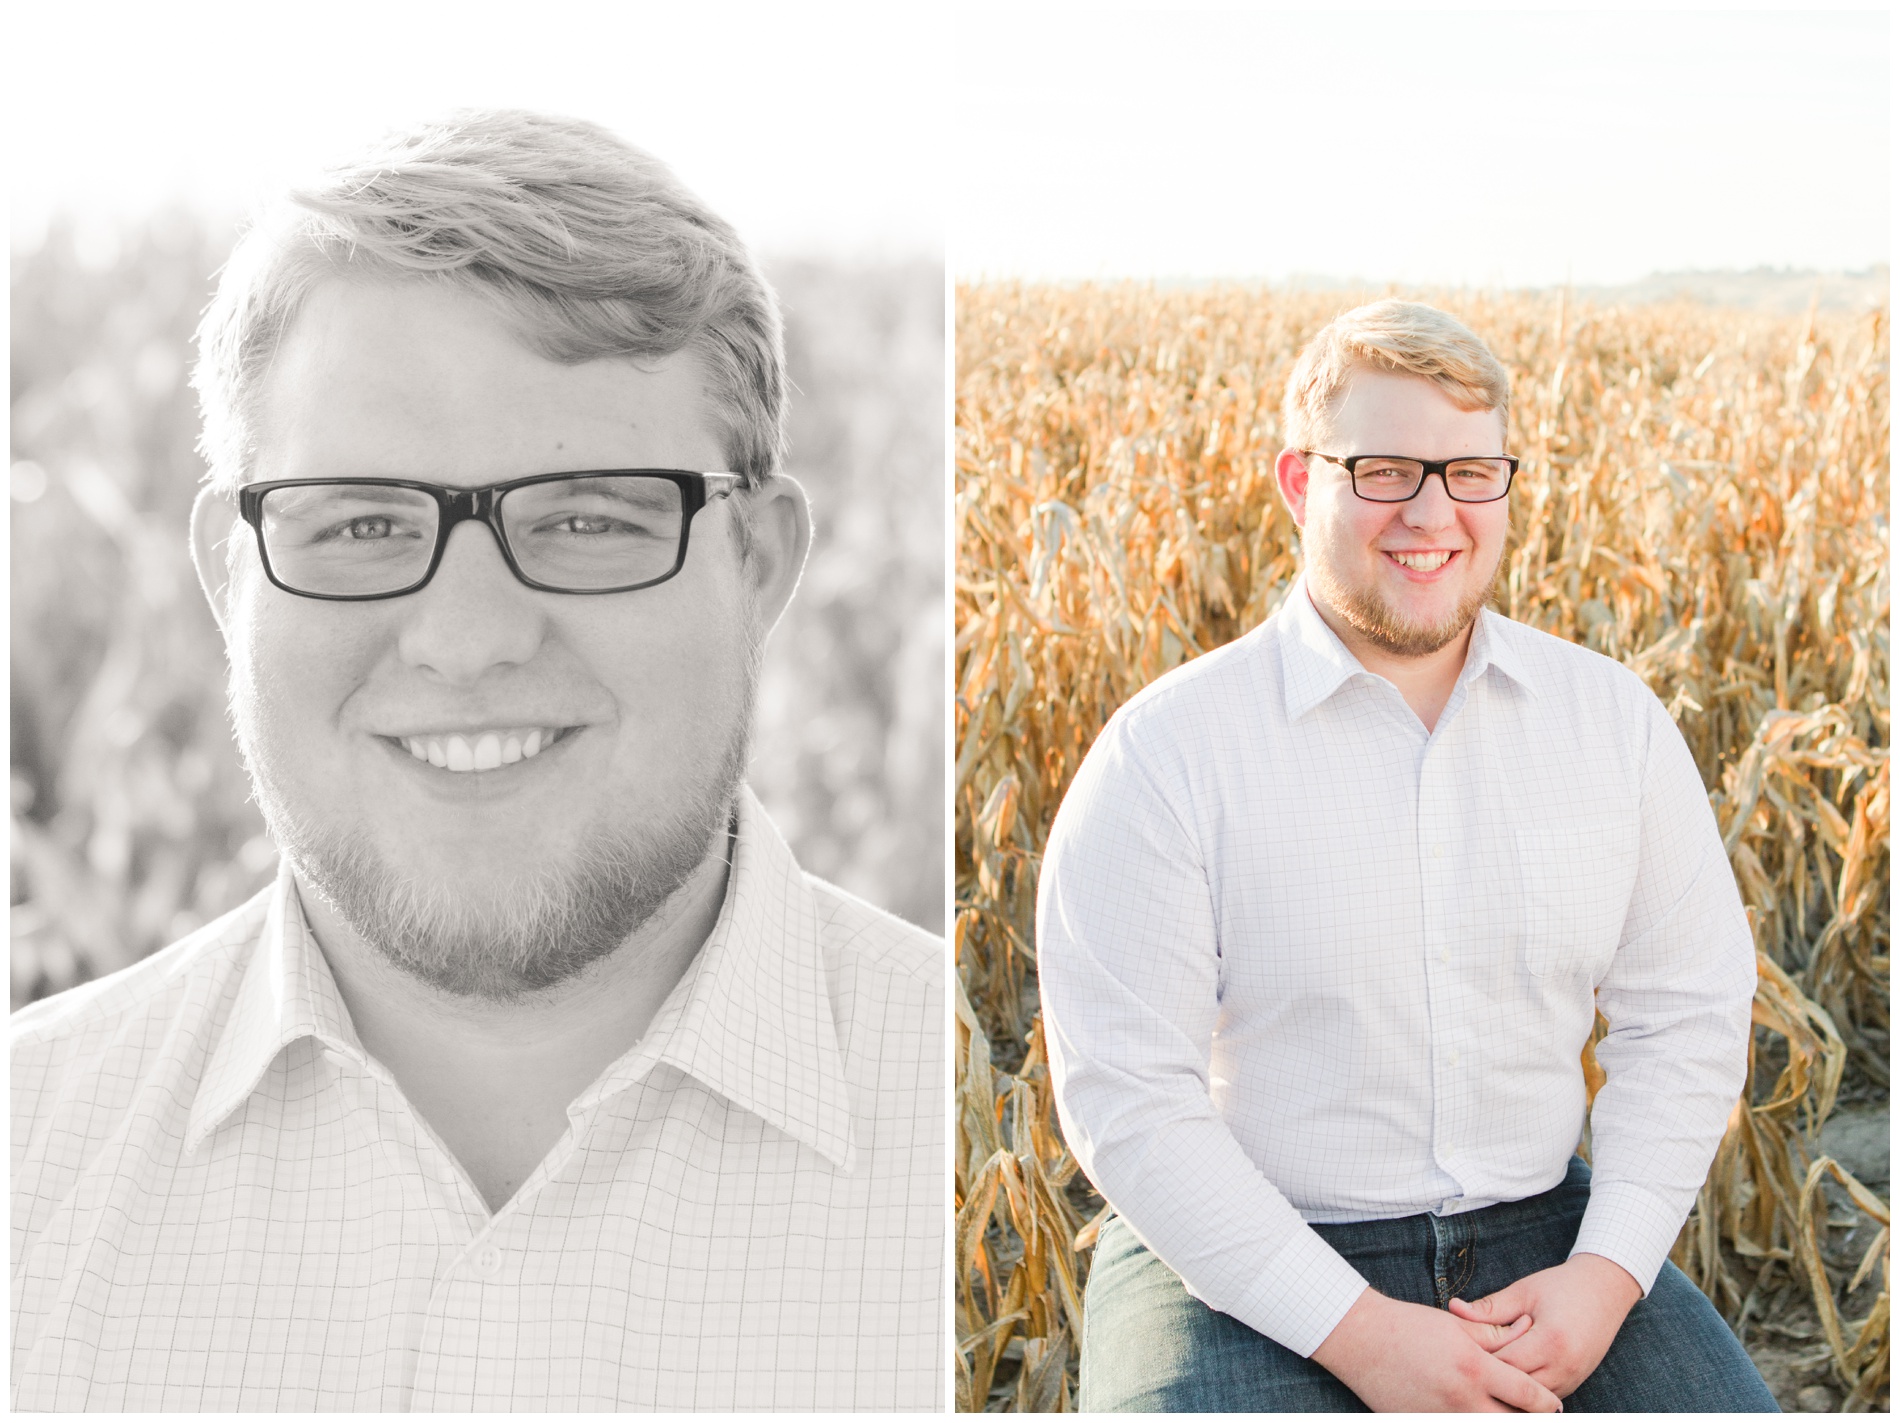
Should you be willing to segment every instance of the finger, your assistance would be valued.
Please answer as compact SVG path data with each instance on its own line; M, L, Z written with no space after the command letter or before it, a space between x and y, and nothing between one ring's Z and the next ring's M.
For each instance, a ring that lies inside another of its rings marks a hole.
M1579 1346L1571 1333L1547 1316L1541 1324L1534 1320L1532 1327L1521 1336L1493 1353L1494 1357L1549 1384L1553 1377L1569 1377L1583 1356ZM1587 1358L1588 1365L1577 1377L1586 1376L1601 1358L1601 1353Z
M1562 1403L1556 1394L1521 1370L1490 1356L1484 1361L1486 1372L1484 1376L1487 1389L1499 1401L1526 1412L1562 1412Z
M1547 1340L1542 1334L1534 1334L1528 1331L1491 1353L1501 1361L1527 1374L1533 1375L1553 1362L1552 1353Z
M1459 1320L1460 1327L1487 1352L1494 1353L1522 1337L1532 1326L1532 1318L1528 1315L1520 1315L1516 1320L1501 1324L1488 1324Z
M1472 1302L1454 1298L1449 1303L1449 1310L1459 1318L1484 1323L1508 1323L1529 1310L1529 1302L1517 1285L1512 1285Z

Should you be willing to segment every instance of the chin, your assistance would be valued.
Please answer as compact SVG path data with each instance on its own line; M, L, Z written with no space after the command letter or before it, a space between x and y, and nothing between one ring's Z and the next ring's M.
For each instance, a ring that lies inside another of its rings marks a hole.
M1430 656L1452 643L1471 626L1490 597L1490 582L1468 586L1450 597L1448 589L1435 600L1436 608L1406 608L1386 597L1375 585L1349 585L1320 570L1316 578L1323 596L1361 637L1387 655L1405 658Z
M612 820L584 820L580 812L556 828L539 817L495 820L470 806L436 829L405 816L403 825L365 824L360 815L328 817L292 814L267 761L246 747L257 798L267 823L302 885L322 898L361 941L400 970L449 995L506 1001L556 986L612 954L654 916L719 846L733 810L747 758L749 717L730 724L724 746L678 781L643 816L630 815L627 795L590 797L614 812Z
M506 1001L553 987L610 955L647 923L715 851L730 817L738 785L736 774L679 799L665 818L634 827L590 827L566 834L558 849L542 848L532 859L501 853L463 858L394 853L366 835L305 833L284 848L301 880L322 897L363 941L402 971L450 995Z
M400 824L361 825L345 833L349 839L372 847L379 861L419 882L458 886L477 896L504 894L578 854L585 841L613 830L580 815L552 824L486 807L432 807L427 814L404 817Z

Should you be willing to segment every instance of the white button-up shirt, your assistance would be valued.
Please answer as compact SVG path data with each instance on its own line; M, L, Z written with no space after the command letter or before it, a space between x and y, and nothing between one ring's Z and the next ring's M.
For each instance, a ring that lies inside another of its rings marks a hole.
M1366 671L1320 618L1300 582L1263 627L1159 680L1118 711L1088 754L1052 828L1040 883L1037 935L1046 1038L1066 1138L1097 1189L1196 1297L1306 1356L1320 1345L1365 1283L1308 1225L1470 1210L1554 1188L1582 1135L1586 1098L1579 1058L1600 1007L1611 1027L1597 1054L1609 1077L1592 1112L1593 1188L1575 1249L1608 1256L1648 1290L1688 1213L1742 1084L1755 971L1751 936L1704 788L1687 747L1660 703L1634 675L1608 658L1483 612L1452 695L1430 734L1390 682Z
M569 1131L511 1201L494 1215L385 1070L362 1050L289 878L218 923L130 969L14 1014L12 1054L12 1385L19 1410L941 1409L945 1371L943 1280L946 1223L942 941L803 874L749 791L742 799L733 869L718 925L642 1039L568 1108Z

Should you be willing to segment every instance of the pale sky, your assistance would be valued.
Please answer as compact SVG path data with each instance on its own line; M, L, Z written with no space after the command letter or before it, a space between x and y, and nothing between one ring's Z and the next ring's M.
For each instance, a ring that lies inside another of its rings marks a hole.
M904 254L949 251L959 276L1329 278L1473 285L1624 281L1660 270L1787 266L1849 271L1887 260L1890 226L1890 21L1884 8L1853 11L1293 11L1250 6L1139 11L1039 0L1000 10L948 3L734 6L557 0L535 6L342 0L321 7L187 0L161 5L73 1L17 8L9 27L9 186L13 240L30 243L54 208L127 216L174 199L228 215L387 128L464 104L519 104L594 117L662 157L766 254Z
M959 278L1285 278L1299 273L1382 282L1478 285L1621 282L1657 271L1781 266L1850 271L1888 260L1890 212L1890 23L1885 9L1840 12L1592 10L1425 11L1107 10L1045 5L1034 10L964 10L957 18L950 204L951 258Z
M532 5L476 0L332 0L324 5L182 0L162 4L63 0L9 8L7 95L11 224L15 245L35 243L49 212L61 206L95 218L137 214L176 197L208 212L241 214L264 194L394 126L465 105L508 104L568 113L603 123L663 159L765 255L940 255L944 222L946 17L931 7L828 5L745 6L598 0L544 0Z

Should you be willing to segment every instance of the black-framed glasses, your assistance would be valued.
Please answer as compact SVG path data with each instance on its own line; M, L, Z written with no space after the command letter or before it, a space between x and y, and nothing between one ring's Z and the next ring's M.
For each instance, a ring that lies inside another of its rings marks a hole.
M256 531L263 568L273 585L300 596L336 600L366 600L401 596L421 589L435 574L454 526L469 519L487 525L516 579L537 590L576 594L620 593L649 587L673 577L684 564L693 516L710 501L728 496L744 484L740 475L661 469L575 471L534 475L475 488L459 488L412 480L365 478L274 481L243 486L238 492L241 515Z
M1429 475L1439 474L1449 497L1456 502L1490 502L1506 496L1520 460L1509 455L1436 461L1381 455L1334 456L1320 452L1301 450L1302 457L1325 459L1346 468L1356 496L1374 502L1405 502L1417 496Z

